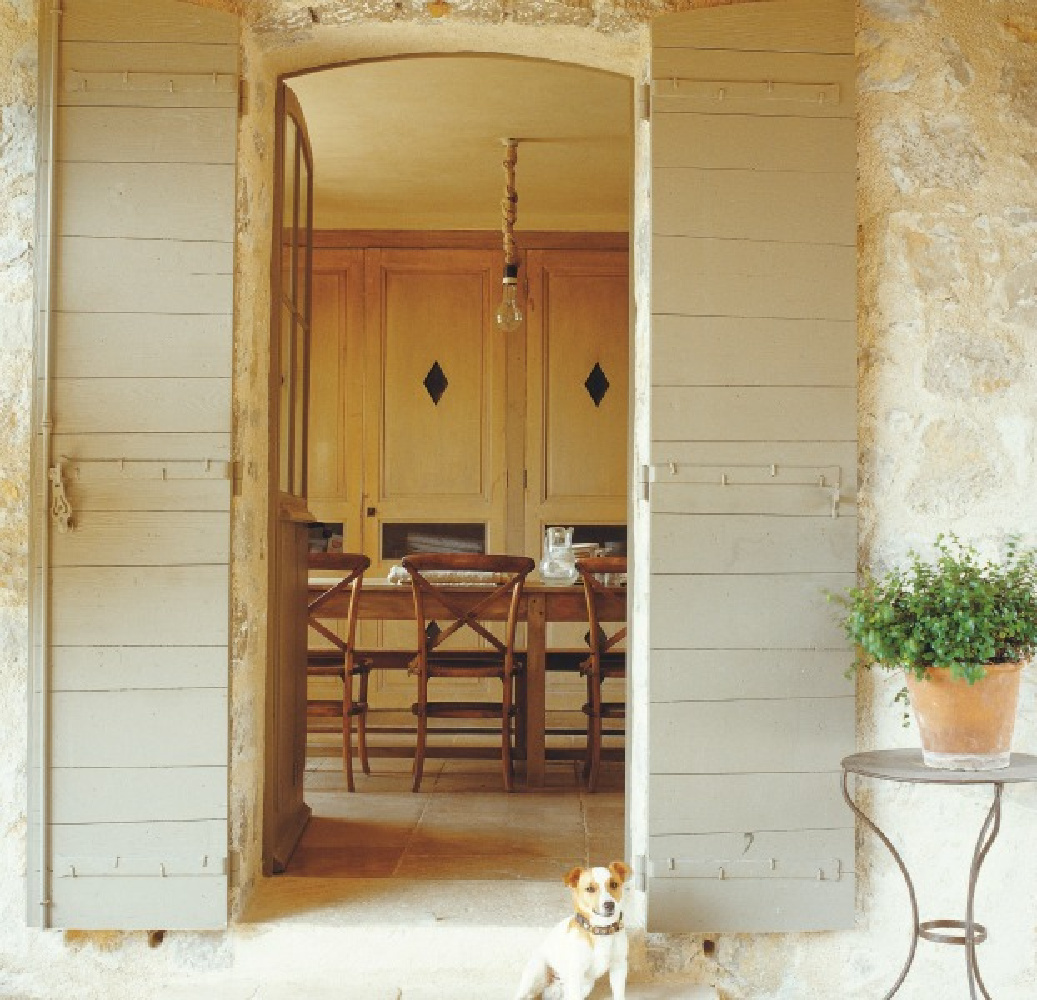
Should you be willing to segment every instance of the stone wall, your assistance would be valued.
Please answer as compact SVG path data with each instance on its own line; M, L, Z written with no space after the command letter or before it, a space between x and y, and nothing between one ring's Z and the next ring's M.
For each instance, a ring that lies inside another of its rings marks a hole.
M882 567L948 528L992 551L1012 530L1037 541L1037 474L1033 457L1037 411L1037 21L1028 0L859 0L860 429L862 561ZM234 509L231 837L245 892L234 895L235 912L259 870L264 715L267 319L273 86L276 73L328 60L424 51L495 51L569 59L638 76L646 48L636 5L520 4L507 24L486 4L473 4L455 23L431 28L421 6L326 3L308 6L272 2L243 4L256 29L244 34L243 64L251 99L239 131L238 250L235 343L235 453L243 462L243 492ZM174 968L212 968L229 962L227 935L182 935L159 950L147 950L142 935L73 937L25 931L28 474L32 330L36 19L33 0L0 0L0 64L14 67L0 81L0 667L0 995L31 997L140 995ZM859 855L858 927L855 932L785 936L721 936L707 955L701 938L651 938L646 957L654 966L718 984L725 1000L827 1000L881 995L888 989L908 945L907 900L898 875L881 848L862 836ZM989 858L980 889L980 914L996 931L980 952L990 989L1003 1000L1033 996L1037 902L1037 867L1030 844L1037 826L1037 791L1009 790L1001 839ZM898 831L923 894L923 917L962 917L966 865L986 804L984 792L883 787L864 797L884 825ZM917 743L890 703L895 681L864 675L860 681L860 748ZM901 998L923 1000L963 993L961 950L924 945ZM1019 744L1037 749L1037 687L1030 676L1024 685Z
M28 647L28 592L30 409L33 331L37 21L33 0L1 0L0 5L0 64L12 68L0 74L0 707L0 882L0 954L25 948L25 922L27 701Z

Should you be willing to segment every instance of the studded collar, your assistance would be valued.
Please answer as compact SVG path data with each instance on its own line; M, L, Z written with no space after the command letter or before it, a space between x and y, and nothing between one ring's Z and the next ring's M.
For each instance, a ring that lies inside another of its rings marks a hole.
M607 936L616 934L623 929L623 922L621 916L617 918L615 922L604 926L592 924L582 913L577 912L574 918L575 922L580 928L589 933L598 936Z

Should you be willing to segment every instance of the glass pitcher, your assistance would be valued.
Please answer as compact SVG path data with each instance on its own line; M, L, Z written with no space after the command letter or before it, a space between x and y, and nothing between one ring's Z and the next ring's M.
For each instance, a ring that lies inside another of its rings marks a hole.
M545 583L573 583L576 579L575 556L572 550L574 528L570 527L551 526L545 529L542 560L540 566L540 576Z

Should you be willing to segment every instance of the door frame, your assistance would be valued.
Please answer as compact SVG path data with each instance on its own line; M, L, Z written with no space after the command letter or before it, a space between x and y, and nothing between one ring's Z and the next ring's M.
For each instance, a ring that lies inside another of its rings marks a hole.
M627 506L630 600L628 605L628 658L631 666L627 673L627 724L625 755L625 856L643 853L641 846L647 842L648 774L647 708L648 605L645 596L648 569L648 505L641 498L637 470L648 459L650 370L647 357L650 345L650 145L646 89L650 77L646 54L635 68L605 69L594 63L529 56L509 50L401 51L363 58L326 61L282 72L275 77L278 96L293 77L368 63L472 56L560 63L593 72L606 72L632 81L631 219L629 224L629 367ZM272 740L276 641L270 638L276 628L276 573L271 557L266 619L270 622L266 650L266 743L264 765L262 874L272 874L272 789L277 773L277 744ZM268 457L271 484L276 484L276 430L271 426L276 413L273 380L270 389L271 430ZM268 552L274 553L277 521L276 490L271 486L271 501L268 509ZM628 908L630 921L643 923L644 901L635 899ZM276 196L278 183L268 169L277 170L281 159L276 150L272 167L267 169ZM271 339L276 329L271 313ZM272 227L278 218L276 204Z

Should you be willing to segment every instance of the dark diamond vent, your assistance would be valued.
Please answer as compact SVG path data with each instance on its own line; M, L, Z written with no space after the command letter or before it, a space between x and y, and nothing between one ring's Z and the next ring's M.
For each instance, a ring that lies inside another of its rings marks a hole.
M435 361L423 381L423 384L434 404L437 405L448 386L448 381L438 361Z
M595 364L584 384L596 407L599 407L610 386L608 379L598 363Z

